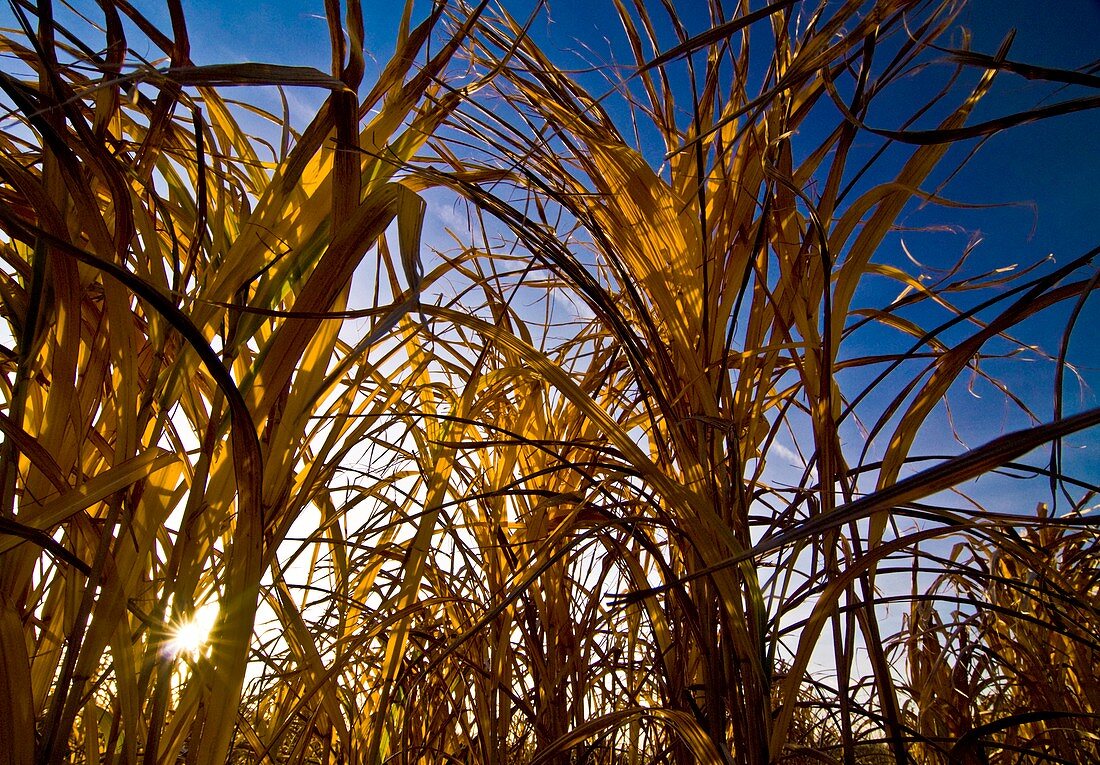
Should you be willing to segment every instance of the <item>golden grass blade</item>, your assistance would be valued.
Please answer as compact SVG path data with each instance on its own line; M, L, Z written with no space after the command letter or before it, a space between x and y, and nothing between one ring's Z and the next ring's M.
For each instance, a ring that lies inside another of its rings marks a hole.
M331 303L346 287L356 266L372 244L385 230L395 215L400 186L392 183L384 187L356 209L353 217L342 225L311 276L295 300L295 307L308 312L323 312L332 307ZM262 375L257 375L249 390L253 417L264 418L291 376L300 357L321 321L310 319L295 319L283 324L273 336L267 355L271 360L264 366Z
M633 709L604 715L577 727L567 735L540 751L531 761L531 765L540 765L553 761L563 753L575 747L587 739L597 735L609 728L618 726L631 721L636 718L650 718L664 722L683 739L696 762L713 764L722 763L723 759L694 718L684 713L672 710L654 709L643 710Z
M151 474L178 464L177 455L157 450L151 450L100 472L93 478L59 497L33 509L29 507L20 516L30 528L40 531L51 529L90 507L104 501L109 497ZM8 539L0 539L0 553L11 549L19 543Z
M31 695L30 663L20 616L14 604L5 595L0 597L0 737L5 743L5 761L15 765L30 765L34 762L35 744L34 704Z

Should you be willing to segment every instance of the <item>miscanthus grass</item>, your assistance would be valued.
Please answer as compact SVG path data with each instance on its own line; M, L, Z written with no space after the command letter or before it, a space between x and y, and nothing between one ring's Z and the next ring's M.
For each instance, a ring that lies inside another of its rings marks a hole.
M968 143L1016 125L1097 106L1095 75L1016 62L1008 38L998 51L969 51L952 5L922 2L709 4L710 26L689 32L673 4L614 3L632 62L589 72L568 71L531 39L532 24L485 5L404 9L392 58L367 78L363 8L327 1L331 70L264 64L195 65L181 3L170 0L168 30L118 0L76 13L67 4L12 2L13 28L0 35L4 119L0 126L0 366L0 757L19 765L73 763L941 763L1083 762L1098 758L1096 485L1064 451L1090 438L1100 412L1062 400L1096 276L1093 251L1054 262L971 267L969 246L934 266L906 258L897 231L917 203L953 211L940 186L964 167ZM950 419L951 404L970 386L1015 409L1020 426L989 441ZM1031 111L973 118L996 80L1021 76L1052 85L1053 97ZM319 88L325 99L301 133L290 125L287 88ZM1017 356L1048 369L1053 393L1035 393L1009 371ZM1031 478L1024 506L988 489L1002 474ZM917 102L897 96L908 80L948 73ZM425 229L428 201L454 219L448 233ZM259 86L279 86L281 114L253 98ZM883 124L879 104L906 114Z

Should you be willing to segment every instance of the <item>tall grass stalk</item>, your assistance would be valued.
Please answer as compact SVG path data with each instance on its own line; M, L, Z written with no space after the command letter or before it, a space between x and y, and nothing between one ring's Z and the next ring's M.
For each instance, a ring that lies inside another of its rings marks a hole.
M673 4L615 3L633 62L599 76L567 71L501 8L435 5L421 22L405 7L393 56L368 83L363 8L327 2L331 71L269 64L195 65L181 3L170 0L167 32L122 0L100 3L94 24L49 1L11 4L18 27L1 35L5 119L0 125L0 355L0 749L16 765L147 763L956 763L1073 762L1098 758L1096 486L1061 451L1100 416L1062 400L1078 322L1096 285L1095 250L1066 261L977 268L969 245L927 267L904 257L897 232L918 203L953 209L939 188L948 173L964 173L966 140L1097 105L1095 76L1015 62L1009 38L997 52L958 49L956 4L902 1L709 5L710 27L689 32ZM951 405L968 386L1001 395L1021 426L976 446L948 449ZM1022 76L1074 89L1036 110L976 121L973 115L997 79ZM322 89L327 98L303 132L246 100L255 85ZM955 65L942 91L884 128L879 115L935 59ZM1045 482L1048 505L1013 506L987 489L1004 472ZM426 198L461 211L453 249L428 247ZM1018 386L1009 364L1022 355L1054 371L1050 402ZM181 630L217 609L209 639L184 649Z

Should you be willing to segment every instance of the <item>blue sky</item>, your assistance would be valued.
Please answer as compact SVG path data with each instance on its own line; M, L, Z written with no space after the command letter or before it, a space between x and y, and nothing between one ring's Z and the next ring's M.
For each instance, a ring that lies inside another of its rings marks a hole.
M1039 213L1023 208L991 210L982 213L979 227L989 244L1031 247L1066 254L1080 252L1100 240L1100 225L1094 212L1099 195L1093 179L1100 176L1100 121L1100 112L1088 112L1024 126L992 138L948 191L966 201L1035 203ZM253 60L328 68L329 52L323 5L320 1L262 0L233 4L220 0L185 0L191 31L193 56L198 63ZM973 0L959 18L971 30L974 50L993 53L1010 28L1017 29L1011 58L1054 67L1080 66L1094 58L1100 36L1100 0L1058 0L1044 3L1024 0ZM623 33L610 0L551 0L548 10L532 27L533 34L566 65L596 62L628 61ZM1036 105L1051 92L1050 86L1003 74L993 94L976 112L979 119ZM367 51L381 65L391 52L402 2L365 1ZM692 33L706 29L705 2L678 0L675 4ZM303 121L321 94L299 90L290 94L297 118ZM531 0L505 1L504 5L516 16L524 19L534 6Z

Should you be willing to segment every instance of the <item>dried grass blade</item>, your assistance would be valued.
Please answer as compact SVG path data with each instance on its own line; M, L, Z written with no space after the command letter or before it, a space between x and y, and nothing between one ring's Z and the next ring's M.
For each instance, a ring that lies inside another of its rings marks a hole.
M712 27L706 31L687 40L671 48L643 66L638 69L639 73L658 67L724 40L748 26L795 4L799 0L778 0L756 10Z
M163 76L181 86L214 87L267 85L317 87L335 91L346 91L349 87L338 78L310 67L292 66L248 62L244 63L171 67L164 72Z

